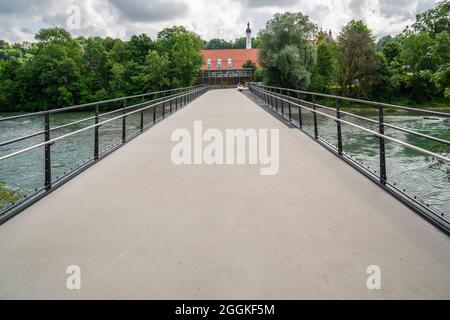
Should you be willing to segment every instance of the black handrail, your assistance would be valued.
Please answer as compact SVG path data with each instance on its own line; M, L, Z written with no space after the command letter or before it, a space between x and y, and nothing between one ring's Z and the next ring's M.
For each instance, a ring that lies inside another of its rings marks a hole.
M261 99L269 108L291 124L297 125L299 129L303 131L316 141L323 145L342 159L356 168L407 205L425 217L450 235L450 211L445 207L444 212L438 210L423 202L416 196L408 194L405 189L399 187L397 182L389 180L387 174L386 148L385 141L390 141L441 161L446 164L450 164L450 159L445 155L430 151L385 134L385 127L389 127L447 145L449 145L449 141L441 139L400 127L388 124L384 120L384 106L378 104L378 121L342 111L340 107L340 100L349 100L345 97L329 96L336 100L336 108L331 108L316 104L314 93L309 93L312 97L311 101L301 100L299 96L286 95L290 92L302 92L302 91L279 88L273 93L273 87L268 87L260 84L252 83L249 86L251 92ZM379 172L369 170L344 152L341 125L347 125L359 129L379 139ZM337 146L332 145L319 135L319 124L317 120L318 114L336 122L336 128ZM341 118L342 114L348 115L377 125L377 131L364 127ZM302 109L313 113L313 131L303 129ZM298 108L298 121L293 119L291 109ZM328 111L333 111L335 116L316 109L324 108ZM284 112L287 103L288 113ZM444 113L445 118L449 115Z
M0 209L0 224L6 221L30 204L44 196L55 188L71 178L83 170L143 132L148 128L190 103L197 98L210 89L208 86L201 85L180 89L161 91L157 92L158 95L163 93L164 97L159 97L153 100L145 101L145 97L156 93L151 93L138 96L141 97L141 102L128 106L126 102L130 99L138 97L136 96L120 98L124 103L124 108L101 114L98 106L106 101L89 104L95 107L95 115L60 126L52 128L50 126L50 115L55 113L49 110L38 113L44 116L44 130L29 135L26 137L33 137L39 135L44 134L44 142L35 144L7 154L0 157L0 162L42 147L44 148L44 178L41 186L37 187L33 193L24 195L22 199L10 205L2 211ZM52 174L52 146L57 142L93 129L94 131L93 139L94 141L94 148L92 156L84 161L82 165L72 169L68 172L64 172L64 176L54 178ZM122 138L120 143L114 145L106 151L100 152L99 145L100 138L99 133L100 128L104 125L122 119L125 124L128 116L139 114L140 118L139 125L139 130L127 135L127 126L122 126ZM50 136L51 131L67 127L88 120L94 120L94 124L70 132L53 138ZM144 119L144 111L153 109L151 122L145 125ZM162 105L163 107L163 113L161 117L156 118L156 109ZM20 141L27 138L24 137L0 144L0 146ZM108 119L101 119L102 116L113 114L123 112ZM175 91L175 93L167 96L167 93ZM29 114L20 116L29 116ZM165 111L168 106L169 110ZM32 116L36 116L35 112Z
M45 133L45 131L40 131L35 133L34 133L14 139L4 142L0 142L0 147L28 139ZM51 132L68 127L74 125L82 123L87 121L96 119L97 115L81 119L70 123L55 127L49 129ZM133 105L127 107L102 113L99 113L98 117L102 117L116 113L121 112L135 108L139 105ZM143 103L155 102L160 101L166 98L173 97L177 95L181 95L184 93L177 93L164 97L160 97ZM97 108L105 101L103 101L96 103L91 104ZM51 114L51 112L42 111L42 115ZM7 118L2 119L14 120L19 119L14 117ZM120 100L127 101L131 97L125 97ZM21 118L25 117L30 116L30 114L20 115ZM152 95L154 94L147 94L144 96ZM31 114L31 116L36 116L36 114Z
M252 83L252 85L256 85L260 87L265 88L279 90L284 90L290 92L299 93L312 96L328 98L333 99L338 99L341 101L345 101L363 104L372 106L378 108L378 107L399 109L404 110L410 111L430 114L438 116L450 117L450 113L436 111L409 107L379 102L372 101L340 96L321 93L298 90L292 89L269 86L257 83Z
M31 113L27 113L4 118L0 118L0 122L14 120L25 117L29 117L43 115L47 113L51 114L56 113L70 111L77 109L95 106L98 105L109 104L109 103L138 98L140 98L156 94L185 90L191 88L195 88L200 87L203 85L199 85L192 87L187 87L171 89L159 91L136 95L116 98L112 99L76 105L61 108L35 112Z

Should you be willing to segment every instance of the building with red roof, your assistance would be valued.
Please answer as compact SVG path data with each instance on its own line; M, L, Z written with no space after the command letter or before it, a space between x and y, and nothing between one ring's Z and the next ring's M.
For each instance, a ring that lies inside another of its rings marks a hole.
M202 72L198 79L198 83L203 84L218 84L222 85L243 83L252 79L254 70L250 68L244 68L243 65L248 61L250 61L258 67L258 55L259 49L252 49L251 38L251 31L249 23L246 32L246 49L230 49L208 50L202 50L203 60L203 64L201 68Z
M219 50L202 50L202 54L204 58L204 63L202 66L202 71L209 70L239 69L243 69L243 65L249 60L258 65L258 55L259 49L221 49Z

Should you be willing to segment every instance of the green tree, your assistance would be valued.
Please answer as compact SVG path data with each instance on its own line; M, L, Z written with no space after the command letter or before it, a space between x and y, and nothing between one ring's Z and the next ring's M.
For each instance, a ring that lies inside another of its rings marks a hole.
M433 43L433 40L427 32L423 32L416 34L410 34L404 37L402 42L401 61L406 80L405 93L410 98L420 101L431 98L435 92L434 87L431 81L431 74L430 70L434 70L433 61L427 57L429 50Z
M158 33L156 47L160 55L166 55L169 61L169 64L167 70L167 76L170 81L170 86L175 87L191 86L200 72L200 68L203 62L203 57L200 52L203 45L199 36L191 32L180 26L174 26L176 27L167 28Z
M377 52L381 52L383 48L386 44L387 43L393 40L392 36L390 35L386 35L388 36L382 36L384 37L380 38L376 44L376 50Z
M311 90L321 92L326 92L330 91L330 87L337 81L337 75L338 65L337 67L338 53L336 43L332 39L328 39L327 35L323 32L320 32L317 41L317 62L313 70L311 84Z
M351 20L343 29L338 37L339 61L339 80L342 93L347 96L354 96L362 98L366 98L370 96L372 87L378 80L377 72L379 67L375 48L374 39L371 32L365 24L361 21L357 21Z
M223 39L215 38L213 38L206 43L205 48L205 49L210 50L225 49L229 49L233 48L233 43L227 41Z
M432 61L434 66L433 70L430 70L431 74L430 77L431 81L435 86L439 93L442 93L446 98L450 99L450 32L445 31L436 35L434 42L431 47L427 55Z
M17 109L18 102L18 97L19 91L18 93L16 84L19 73L20 74L23 64L16 60L8 60L10 61L5 61L3 65L0 69L0 111L21 111Z
M98 37L87 39L84 43L83 65L82 70L82 80L83 84L82 87L86 89L81 94L82 98L81 102L86 102L105 99L107 98L107 91L109 90L109 86L111 75L111 65L108 60L108 54L104 44L104 40Z
M146 59L147 55L150 50L154 48L153 41L145 34L138 35L140 36L133 35L130 40L126 45L126 48L128 52L128 58L138 63L144 63Z
M446 0L437 4L436 7L426 11L416 16L416 22L412 26L412 27L407 29L407 32L412 30L416 32L427 32L433 37L438 34L450 30L450 1Z
M37 33L35 38L38 40L36 53L32 60L24 66L20 75L18 75L18 85L20 93L20 102L23 108L32 110L56 108L73 104L79 99L80 94L82 54L81 48L78 42L74 40L68 32L60 28L51 28L49 29L43 29Z
M169 63L167 56L163 55L161 56L156 50L152 50L148 52L146 57L145 62L140 68L140 72L137 76L133 77L133 81L136 85L140 87L141 92L147 92L156 91L160 88L164 88L169 86L170 82L167 76L167 70Z
M123 41L119 39L116 39L112 41L112 47L110 51L109 52L109 57L112 63L119 63L124 64L128 59L128 55L126 47L126 45Z
M255 70L256 68L256 64L250 60L247 60L242 66L242 68L246 68Z
M401 47L399 43L391 40L386 43L383 47L381 51L382 51L382 53L386 59L388 64L390 64L394 59L398 59L400 55L401 51Z
M309 18L301 13L289 13L275 14L273 18L267 22L265 29L260 32L259 36L261 40L261 47L259 56L260 64L263 67L266 78L266 82L271 85L280 86L290 88L307 89L310 83L312 70L316 59L316 49L313 40L317 32L317 26L311 22Z

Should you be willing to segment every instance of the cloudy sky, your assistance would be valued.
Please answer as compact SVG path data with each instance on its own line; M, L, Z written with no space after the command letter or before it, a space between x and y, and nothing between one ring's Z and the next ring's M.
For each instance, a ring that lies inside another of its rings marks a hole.
M217 37L231 40L244 35L247 21L251 22L254 33L264 27L266 22L275 12L300 11L310 16L312 20L325 30L332 29L335 35L351 19L363 19L378 37L388 34L396 34L402 31L405 26L412 23L416 14L433 7L438 1L434 0L83 0L0 0L0 38L11 42L32 41L36 31L43 27L62 26L69 30L72 34L90 36L94 35L115 37L127 39L134 34L146 33L152 37L164 27L175 25L183 25L196 32L205 39Z

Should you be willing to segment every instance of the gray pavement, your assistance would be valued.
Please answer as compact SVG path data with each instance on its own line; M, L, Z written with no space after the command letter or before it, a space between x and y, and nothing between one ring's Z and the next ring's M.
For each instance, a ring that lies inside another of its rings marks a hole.
M307 298L334 299L450 298L450 239L445 235L353 169L296 129L291 129L236 90L218 90L209 92L84 172L19 215L0 227L0 298L65 299L299 299ZM202 120L205 128L269 128L280 129L280 170L276 176L260 176L258 166L244 165L174 165L169 156L175 143L170 140L171 133L178 128L192 129L194 120ZM81 290L67 290L66 285L68 265L78 265L81 269ZM370 264L381 267L381 290L368 290L366 269Z

